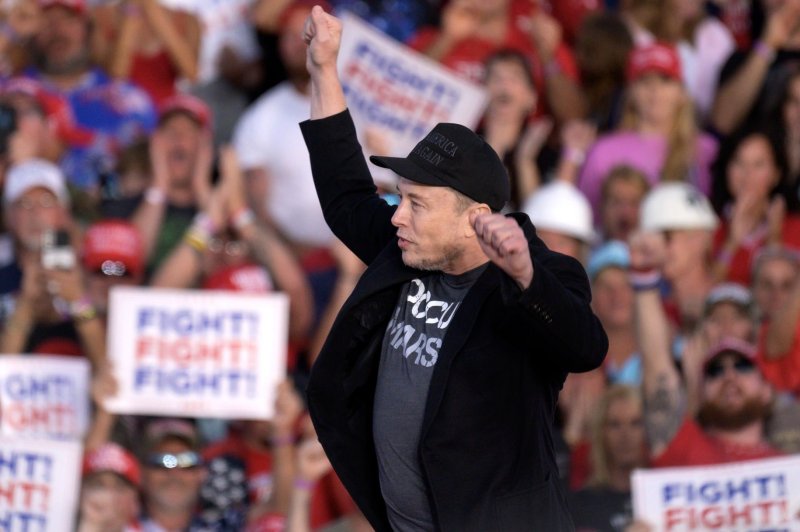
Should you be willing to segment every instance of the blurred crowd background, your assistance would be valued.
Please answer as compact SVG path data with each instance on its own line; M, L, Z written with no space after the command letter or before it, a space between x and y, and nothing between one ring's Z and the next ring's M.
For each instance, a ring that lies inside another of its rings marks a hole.
M3 215L0 242L0 352L84 356L92 363L93 424L85 442L79 531L369 530L317 444L303 401L304 382L336 313L365 267L332 236L321 215L298 122L308 118L309 100L302 27L313 3L305 0L3 0L0 9L0 177ZM592 284L594 309L609 335L610 348L602 369L568 376L559 403L556 452L578 530L647 530L647 524L631 522L630 472L635 468L723 463L800 452L800 0L327 0L326 10L356 14L399 41L486 88L489 100L478 130L506 163L513 184L509 209L527 212L548 246L582 261ZM119 285L286 293L290 297L288 380L279 386L275 417L272 421L185 419L111 415L101 404L116 388L105 346L109 288ZM361 140L376 153L387 140L378 132ZM388 202L396 190L381 182Z

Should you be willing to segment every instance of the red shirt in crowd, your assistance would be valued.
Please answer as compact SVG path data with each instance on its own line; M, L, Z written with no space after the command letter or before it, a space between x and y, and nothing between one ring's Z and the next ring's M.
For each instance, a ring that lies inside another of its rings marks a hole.
M537 56L535 46L527 30L532 14L533 4L528 0L512 0L506 36L504 42L496 43L477 37L466 38L456 43L449 52L439 62L465 78L481 84L484 77L484 62L493 53L501 49L510 48L522 52L530 59L537 90L541 93L544 88L544 68ZM558 69L576 82L579 76L575 60L567 45L562 42L556 51L555 58ZM428 27L422 29L409 40L408 45L415 50L422 52L433 44L441 33L438 28Z
M770 360L765 357L765 346L768 323L762 325L760 330L758 348L759 366L763 375L777 391L788 391L800 397L800 321L796 324L793 342L789 352L779 358Z
M744 286L749 286L751 279L751 269L754 257L761 248L766 244L767 236L766 223L758 230L740 245L730 262L726 281L739 283ZM793 215L787 215L784 221L781 235L782 244L788 247L800 250L800 217ZM713 247L715 256L717 256L724 244L730 229L730 222L723 219L715 234Z
M697 422L692 419L687 418L665 451L655 458L652 462L652 467L669 467L711 465L782 456L782 453L767 443L763 443L755 446L748 446L731 443L712 436L703 430Z

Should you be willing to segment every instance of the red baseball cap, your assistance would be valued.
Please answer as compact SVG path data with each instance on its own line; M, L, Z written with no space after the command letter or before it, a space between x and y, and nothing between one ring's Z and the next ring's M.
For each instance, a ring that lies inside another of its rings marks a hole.
M25 77L15 77L7 80L2 86L2 95L21 94L33 99L42 111L46 119L50 123L60 139L67 144L74 147L85 147L92 143L95 137L94 133L87 129L82 128L77 124L68 101L63 96L47 90L40 82L34 79Z
M633 82L648 74L654 73L661 74L671 79L681 82L682 80L680 59L674 46L663 43L656 43L635 48L629 53L626 70L626 75L628 82Z
M267 271L261 266L253 264L246 264L224 268L207 277L203 284L202 288L209 290L228 290L252 293L268 293L274 290L274 286L271 278Z
M92 473L107 472L112 472L117 474L134 486L138 488L140 485L141 476L139 464L133 455L120 446L112 442L108 442L95 449L86 452L84 456L82 469L84 477Z
M43 9L58 6L64 7L72 10L80 14L86 14L87 10L87 5L85 0L39 0L39 6Z
M144 268L144 256L142 239L136 227L128 222L120 220L106 220L94 224L86 231L83 244L83 263L85 268L90 271L100 271L109 276L120 276L129 271L134 277L140 275Z
M758 351L756 346L744 340L733 337L726 337L708 351L703 364L703 370L717 358L725 354L734 354L744 358L752 362L756 367L760 369L758 358Z
M167 116L173 113L180 112L187 114L199 124L203 128L209 127L211 122L211 111L204 101L196 97L186 93L177 93L164 101L159 110L159 121L163 121Z

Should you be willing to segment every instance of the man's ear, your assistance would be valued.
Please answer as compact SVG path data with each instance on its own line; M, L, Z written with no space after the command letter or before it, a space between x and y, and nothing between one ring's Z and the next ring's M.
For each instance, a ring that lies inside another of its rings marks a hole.
M465 232L465 237L471 238L475 233L474 228L475 218L480 215L487 214L491 214L491 209L486 203L476 203L468 207L467 218L468 223Z

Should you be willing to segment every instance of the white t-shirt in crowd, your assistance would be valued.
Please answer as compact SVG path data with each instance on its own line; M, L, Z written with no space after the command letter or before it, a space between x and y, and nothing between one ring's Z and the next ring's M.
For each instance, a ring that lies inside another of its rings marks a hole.
M324 220L313 182L308 152L298 124L309 118L310 99L299 92L288 82L283 82L263 95L247 110L238 123L234 133L233 142L243 170L262 168L269 174L269 188L266 208L283 234L293 241L315 246L327 246L332 241L332 234Z
M233 49L242 60L250 61L258 58L260 53L255 31L248 19L248 14L255 0L161 0L162 5L175 9L181 9L196 15L202 25L203 31L200 50L198 83L208 82L216 78L219 71L218 66L219 54L226 45Z

